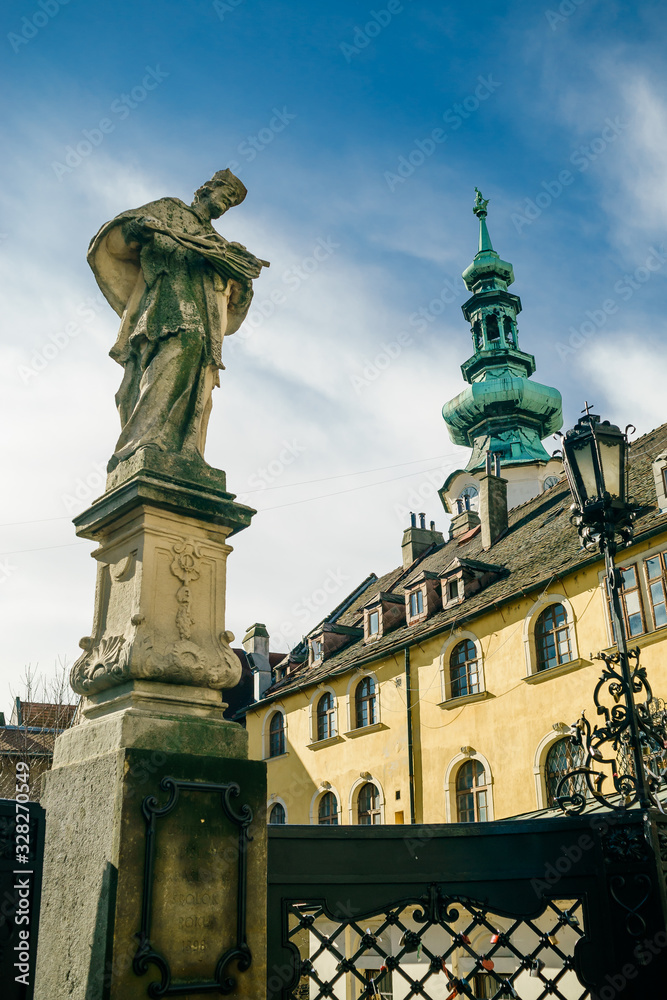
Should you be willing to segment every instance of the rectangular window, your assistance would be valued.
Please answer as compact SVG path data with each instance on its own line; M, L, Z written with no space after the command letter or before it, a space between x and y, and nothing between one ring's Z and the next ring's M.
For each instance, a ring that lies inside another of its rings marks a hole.
M631 638L644 634L646 630L641 595L639 588L638 576L636 565L623 568L619 567L622 579L621 604L627 636ZM609 615L611 620L611 603L608 596ZM617 639L614 633L614 642ZM612 632L614 631L612 621Z
M449 582L448 587L448 598L450 601L458 599L459 595L459 580L454 580Z
M322 658L322 652L323 644L321 640L312 640L311 645L312 651L313 661L316 661Z
M369 636L376 635L379 633L379 611L374 611L369 614L368 619L368 632Z
M654 627L657 629L667 625L667 604L666 600L667 588L667 553L662 553L646 560L645 565L649 592L653 615Z
M421 589L410 594L410 617L415 617L423 612L423 593Z

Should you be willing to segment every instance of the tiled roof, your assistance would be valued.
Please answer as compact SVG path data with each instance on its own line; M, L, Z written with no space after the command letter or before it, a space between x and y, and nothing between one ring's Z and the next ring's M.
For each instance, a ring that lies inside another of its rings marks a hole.
M232 688L225 689L223 693L224 699L228 706L224 713L224 718L234 721L238 711L253 701L254 691L254 684L252 668L245 649L233 647L232 651L241 662L241 677L237 685ZM284 659L286 654L277 652L269 652L269 664L273 668Z
M52 756L56 732L23 727L0 727L0 755L43 756Z
M57 729L62 730L67 728L71 725L77 706L76 704L60 704L32 702L20 700L21 724L25 726L48 729Z
M336 621L350 626L360 621L363 608L382 591L403 593L403 588L425 570L440 573L457 557L493 564L503 569L503 575L477 594L467 598L464 603L442 610L418 624L400 626L369 645L359 638L320 663L310 666L306 663L296 665L287 676L268 689L264 699L277 698L310 684L315 684L330 676L346 672L365 660L374 660L430 635L444 632L493 607L545 586L553 580L601 557L581 549L576 529L570 522L571 495L564 476L552 488L510 511L508 531L487 551L482 550L481 534L451 540L420 558L405 572L401 566L382 576L366 589ZM635 523L635 538L667 528L667 514L659 513L651 466L651 461L667 447L667 424L663 424L631 444L629 465L629 495L642 508Z

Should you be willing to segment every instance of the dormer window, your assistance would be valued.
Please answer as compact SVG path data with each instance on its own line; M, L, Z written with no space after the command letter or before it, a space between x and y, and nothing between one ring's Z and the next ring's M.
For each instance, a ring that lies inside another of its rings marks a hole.
M400 595L387 592L380 592L372 599L364 609L364 636L366 641L376 640L385 635L392 629L405 623L405 612L404 598Z
M424 571L411 580L405 589L405 614L410 625L428 618L441 609L442 605L440 582L439 575L431 571Z
M443 603L446 608L459 603L492 583L504 573L502 567L483 563L475 560L456 557L441 574L442 584L442 597Z
M410 594L410 617L413 618L423 613L424 606L423 601L423 594L421 589Z
M657 501L660 512L663 513L667 510L667 451L664 451L652 461L652 468Z
M327 622L322 625L317 633L309 639L308 644L310 665L326 660L333 656L346 645L363 637L363 629L341 625L334 622Z

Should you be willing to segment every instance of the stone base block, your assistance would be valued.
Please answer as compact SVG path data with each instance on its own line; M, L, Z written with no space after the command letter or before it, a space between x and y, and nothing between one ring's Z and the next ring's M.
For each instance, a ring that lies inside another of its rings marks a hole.
M154 447L144 447L122 462L114 464L107 478L106 489L107 493L141 473L148 473L157 479L188 486L207 487L215 492L226 493L226 476L224 471L212 467L196 454L188 456L181 453L164 452ZM109 463L110 467L114 460Z
M117 687L107 689L82 700L82 713L84 721L102 718L107 715L130 708L149 713L153 717L162 713L222 720L227 703L223 701L222 691L207 688L195 687L187 685L167 684L151 681L133 680Z
M43 802L48 812L35 997L54 1000L145 1000L150 983L182 987L181 996L192 996L186 986L215 981L217 963L231 949L244 956L244 943L238 940L239 908L243 903L238 881L246 865L245 937L251 960L246 972L232 959L225 971L235 979L234 997L263 997L266 989L265 944L266 896L266 780L264 763L245 760L245 733L238 725L206 718L153 715L134 707L82 723L57 738L53 769L44 778ZM251 841L240 836L246 820ZM140 945L145 964L135 965Z

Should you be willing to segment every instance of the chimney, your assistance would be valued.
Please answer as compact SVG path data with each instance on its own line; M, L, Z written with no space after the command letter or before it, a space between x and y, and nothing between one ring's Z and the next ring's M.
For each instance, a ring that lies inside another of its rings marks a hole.
M480 518L477 512L470 509L461 509L459 513L453 516L450 522L449 531L449 536L450 540L459 537L480 525Z
M492 452L491 450L487 450L486 455L486 473L490 475L495 475L496 477L500 477L501 463L501 455L497 452Z
M420 514L420 527L416 526L416 515L411 512L411 526L404 531L402 542L402 556L403 568L406 569L428 549L434 544L439 545L445 544L443 534L435 529L435 523L431 521L431 529L426 528L425 514Z
M492 474L484 474L479 477L480 489L480 510L482 529L482 547L486 552L503 535L508 526L507 487L507 480Z
M256 623L249 627L242 641L243 648L246 652L253 676L253 694L255 702L259 700L272 682L272 676L269 658L269 635L265 625L261 623Z

